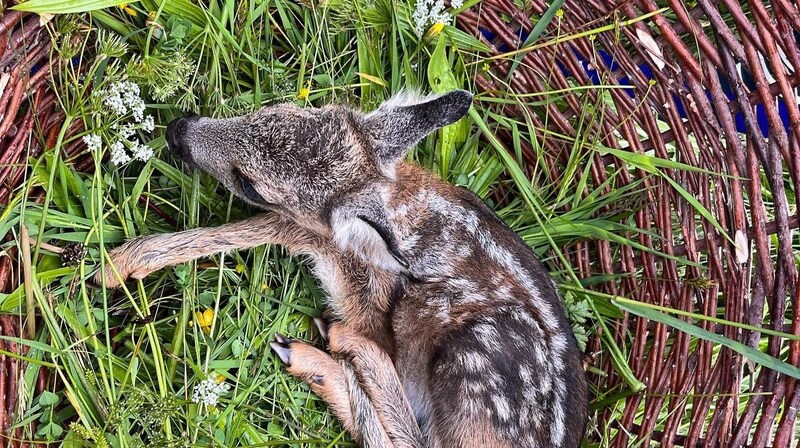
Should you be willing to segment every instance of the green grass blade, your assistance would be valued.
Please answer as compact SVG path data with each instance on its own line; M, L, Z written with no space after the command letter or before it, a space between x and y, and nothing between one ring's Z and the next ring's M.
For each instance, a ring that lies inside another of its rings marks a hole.
M617 298L613 298L612 302L622 309L638 316L667 325L695 337L724 346L740 354L746 358L762 366L800 380L800 368L782 361L758 350L726 337L717 334L657 310L638 302Z
M61 14L87 12L111 7L123 3L118 0L29 0L11 7L11 9L36 13L41 14L47 13L52 14Z

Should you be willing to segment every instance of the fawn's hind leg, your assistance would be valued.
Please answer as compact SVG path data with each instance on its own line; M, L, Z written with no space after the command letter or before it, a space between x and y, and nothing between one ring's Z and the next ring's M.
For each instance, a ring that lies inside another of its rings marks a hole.
M347 360L335 360L328 354L303 342L291 340L276 334L276 340L270 344L287 367L287 372L310 385L311 389L328 403L330 409L356 441L365 448L390 448L394 447L367 395L361 387L352 365Z
M358 378L358 383L367 395L392 443L395 448L424 448L422 435L391 358L377 344L342 324L333 324L329 330L329 345L331 352L343 356L353 367Z

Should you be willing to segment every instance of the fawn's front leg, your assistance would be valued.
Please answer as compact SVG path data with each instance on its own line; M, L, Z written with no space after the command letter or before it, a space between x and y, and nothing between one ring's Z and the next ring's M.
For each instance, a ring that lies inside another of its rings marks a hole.
M94 277L94 282L100 285L104 275L106 287L117 287L129 278L140 279L159 269L217 253L237 249L246 249L266 244L279 244L285 246L290 252L295 252L324 246L324 242L313 233L274 213L265 213L243 220L211 228L200 228L180 232L142 237L131 240L109 252L109 263L106 263L105 270L97 272Z

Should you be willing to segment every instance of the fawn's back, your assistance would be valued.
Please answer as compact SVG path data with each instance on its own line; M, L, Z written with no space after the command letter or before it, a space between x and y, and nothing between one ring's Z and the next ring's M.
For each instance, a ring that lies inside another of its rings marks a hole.
M398 247L409 267L394 296L387 318L391 323L395 366L423 433L443 446L453 446L467 434L496 438L497 446L577 446L583 434L586 418L586 383L579 352L552 280L528 246L470 191L439 182L419 167L403 164L398 166L396 180L384 192L387 213Z

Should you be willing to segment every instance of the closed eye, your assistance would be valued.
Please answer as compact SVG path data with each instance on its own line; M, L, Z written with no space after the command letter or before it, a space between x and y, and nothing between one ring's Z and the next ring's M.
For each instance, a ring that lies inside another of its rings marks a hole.
M251 180L241 172L238 168L234 167L233 169L233 173L243 195L247 200L265 207L268 207L273 205L264 199L255 189Z

